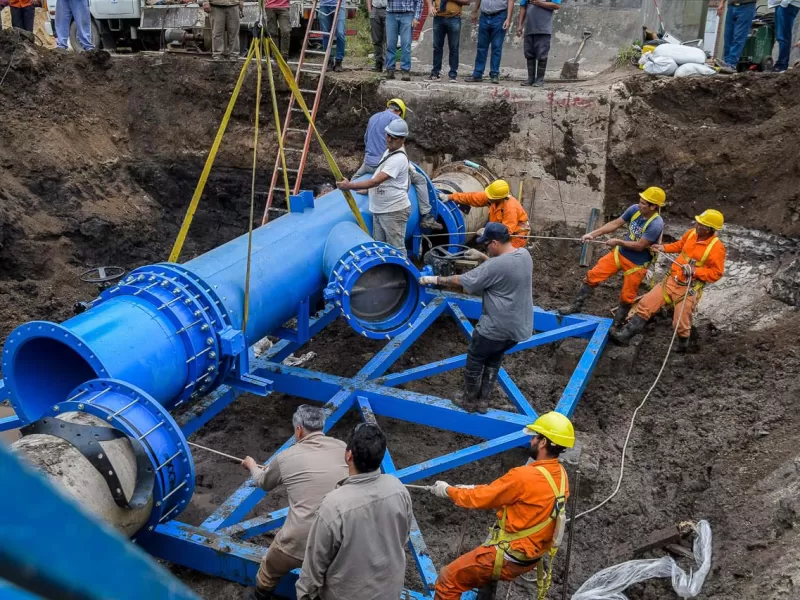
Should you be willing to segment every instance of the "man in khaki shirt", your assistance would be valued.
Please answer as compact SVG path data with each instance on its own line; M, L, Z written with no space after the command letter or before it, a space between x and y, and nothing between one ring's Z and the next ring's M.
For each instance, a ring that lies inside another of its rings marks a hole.
M345 456L350 476L339 483L336 489L327 494L320 505L309 535L300 577L296 585L296 600L387 600L400 598L403 588L405 572L405 547L409 537L413 515L410 495L403 484L394 476L381 474L380 467L386 448L386 437L377 425L360 424L355 429L347 446Z
M278 533L262 561L257 574L256 587L252 592L251 598L255 600L270 599L282 576L302 565L308 536L318 507L324 496L335 488L336 483L348 475L348 467L345 461L346 443L324 435L325 414L322 408L302 404L293 415L296 444L276 456L266 469L262 469L252 457L247 456L241 464L250 471L256 485L268 491L282 484L286 486L290 508L284 525Z

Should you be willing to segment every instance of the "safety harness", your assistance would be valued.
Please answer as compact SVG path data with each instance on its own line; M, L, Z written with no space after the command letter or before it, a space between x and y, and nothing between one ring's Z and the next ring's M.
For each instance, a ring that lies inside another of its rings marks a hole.
M554 507L552 512L546 520L532 527L516 532L507 532L505 528L508 507L503 507L503 515L500 521L490 528L489 538L483 543L484 547L496 547L496 552L491 579L495 581L500 580L505 554L522 564L530 564L534 562L523 553L512 549L510 543L536 534L555 522L555 527L550 550L548 551L550 559L546 575L544 566L540 557L536 559L537 565L537 576L538 600L544 600L552 582L552 573L554 558L562 539L566 520L565 506L566 502L566 485L567 477L564 468L560 466L561 476L560 488L545 467L535 466L549 484L554 494Z
M630 241L637 241L633 230L633 223L641 216L641 212L637 211L632 217L628 224L628 235ZM627 276L640 270L645 269L651 264L652 261L652 260L640 265L635 266L627 270L623 271L623 276ZM623 270L620 259L620 247L616 246L613 253L616 266L619 270ZM643 235L652 221L660 215L657 211L646 221L640 234ZM651 257L654 255L651 251Z
M702 268L705 264L715 244L720 240L715 235L706 248L700 260L695 265L696 268ZM702 290L706 283L697 279L689 291L686 295L698 295L698 302L702 296ZM666 277L662 285L662 290L666 304L672 305L673 302L666 290ZM680 254L680 258L684 259L684 264L690 264L692 260L683 249ZM691 238L696 236L695 230L691 230L687 243ZM681 282L675 275L675 281L680 285L686 285L686 282Z

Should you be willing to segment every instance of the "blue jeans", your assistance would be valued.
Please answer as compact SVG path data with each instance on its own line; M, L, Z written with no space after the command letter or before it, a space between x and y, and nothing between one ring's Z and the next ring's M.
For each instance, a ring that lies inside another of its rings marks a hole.
M336 45L335 60L339 62L343 61L345 55L346 37L346 8L343 2L339 12L335 36L336 40ZM335 6L322 6L318 8L317 16L321 31L330 32L332 28L335 10ZM323 49L326 50L331 36L323 36Z
M734 68L737 66L741 54L752 26L752 22L756 14L756 3L737 6L728 5L725 25L724 40L724 62Z
M477 79L482 78L485 69L488 50L491 44L490 77L499 76L503 42L506 34L503 25L507 17L507 10L492 15L480 14L476 57L474 66L473 77Z
M77 38L84 51L94 50L94 46L91 39L91 19L88 0L59 0L56 6L55 22L57 38L57 47L67 49L71 24L74 18L77 29Z
M800 7L793 5L786 7L776 6L775 34L779 49L779 55L774 67L774 71L784 71L788 69L789 61L792 48L792 37L794 21L800 11Z
M449 56L449 78L456 78L459 64L459 57L460 35L462 20L460 15L449 17L434 17L433 22L433 65L432 74L439 75L442 67L444 45L446 36L448 40Z
M385 62L385 69L388 71L394 71L396 66L396 57L398 34L400 38L401 52L400 70L408 72L411 70L412 23L414 16L413 12L386 12L386 44L387 50Z

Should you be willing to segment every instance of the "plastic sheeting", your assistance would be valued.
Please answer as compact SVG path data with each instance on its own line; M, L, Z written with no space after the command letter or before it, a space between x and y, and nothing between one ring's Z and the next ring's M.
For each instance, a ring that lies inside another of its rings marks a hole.
M670 556L657 559L633 560L610 567L595 574L584 583L572 597L572 600L628 600L623 591L631 585L652 578L671 578L673 588L680 598L691 598L698 595L711 566L712 542L712 535L709 523L703 519L694 526L696 536L693 546L695 569L686 573Z

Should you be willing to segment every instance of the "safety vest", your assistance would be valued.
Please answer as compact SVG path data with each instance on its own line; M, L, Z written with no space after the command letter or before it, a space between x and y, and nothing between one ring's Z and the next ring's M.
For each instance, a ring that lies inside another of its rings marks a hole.
M714 245L720 240L715 235L706 248L700 260L694 266L702 269L706 262ZM702 296L702 292L705 282L697 280L687 292L686 296L693 294L698 294L698 303ZM669 305L673 304L672 300L666 290L666 277L663 283L662 289L665 301ZM692 259L682 250L679 256L684 259L684 264L690 264ZM696 231L692 230L689 235L689 239L696 235ZM681 282L675 279L680 285Z
M554 494L554 507L552 512L546 520L532 527L516 532L506 532L505 527L507 512L507 506L503 508L503 518L491 528L489 536L482 546L496 548L496 554L491 578L495 581L500 579L505 553L521 562L532 562L527 556L510 548L511 542L534 535L556 521L552 545L549 551L550 557L550 563L548 573L545 579L542 561L538 559L537 570L537 585L539 589L539 600L543 600L546 595L552 581L553 559L561 542L565 523L566 485L567 477L564 468L560 466L561 474L561 483L558 487L546 467L538 466L536 468L546 479Z
M637 241L634 233L632 229L632 224L641 216L641 212L637 211L632 217L628 224L628 236L630 241ZM623 272L623 277L634 273L649 266L651 261L648 261L647 263L633 267ZM614 258L617 269L622 270L622 266L620 260L620 247L616 246L614 249ZM650 224L660 213L656 212L646 221L642 229L641 235L643 235Z

